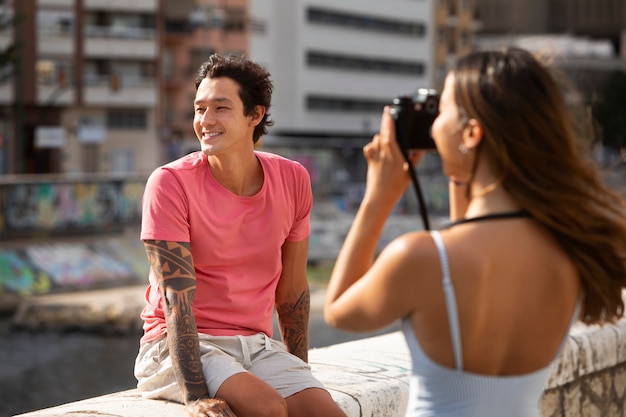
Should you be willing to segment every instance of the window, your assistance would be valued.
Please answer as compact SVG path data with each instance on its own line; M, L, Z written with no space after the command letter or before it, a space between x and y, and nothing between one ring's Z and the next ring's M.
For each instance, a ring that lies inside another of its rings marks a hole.
M446 36L446 28L442 26L440 26L437 30L437 43L441 45L445 45L447 37Z
M257 34L265 34L267 31L267 25L265 21L257 20L252 20L251 23L251 32Z
M236 8L228 8L224 11L226 12L226 17L224 29L228 31L241 32L245 31L246 25L246 15L244 9Z
M307 52L307 64L312 67L323 67L328 68L353 70L365 72L375 72L391 74L420 75L424 74L424 64L420 62L410 61L386 60L379 60L368 58L354 57L317 52Z
M49 59L41 59L37 61L36 66L37 83L40 85L57 85L64 86L69 83L72 77L72 67L70 62L62 62Z
M107 117L106 124L109 129L119 129L142 130L147 128L147 116L145 110L133 110L129 109L127 110L109 110L107 113Z
M384 107L390 103L373 100L366 100L343 97L335 97L311 95L306 98L306 107L311 110L324 110L328 111L332 110L348 112L363 112L380 113Z
M190 74L195 74L203 63L209 58L209 56L216 52L214 49L208 47L205 49L192 49L189 54L189 70Z
M425 36L425 24L419 22L401 21L367 16L363 16L314 8L307 9L307 18L309 22L349 28L361 29L371 31L390 33L412 36Z
M71 11L63 11L43 10L39 9L37 15L37 30L40 36L47 36L51 35L56 36L68 36L73 33L74 19Z
M111 151L111 172L119 174L132 174L135 169L135 155L133 149L120 148L116 148Z
M465 30L462 30L461 33L461 46L465 48L470 46L470 35L469 31Z

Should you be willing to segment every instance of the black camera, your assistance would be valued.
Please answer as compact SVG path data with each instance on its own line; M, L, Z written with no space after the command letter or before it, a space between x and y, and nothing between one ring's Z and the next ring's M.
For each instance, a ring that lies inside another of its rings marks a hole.
M393 99L391 110L391 115L394 119L397 141L403 150L416 149L428 150L431 149L436 149L431 133L431 127L438 114L439 101L440 95L435 89L420 88L411 94L399 96Z

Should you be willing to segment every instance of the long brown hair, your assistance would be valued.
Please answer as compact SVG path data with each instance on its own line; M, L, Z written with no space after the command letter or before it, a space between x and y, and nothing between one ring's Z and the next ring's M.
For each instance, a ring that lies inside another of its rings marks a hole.
M497 179L517 203L552 233L576 266L581 280L584 296L581 319L587 323L611 322L622 316L624 309L622 290L626 285L626 215L624 200L603 183L600 171L581 149L564 95L549 69L530 53L517 47L500 51L488 51L474 52L459 59L454 69L456 103L469 117L477 120L483 128L484 137L477 151L477 157L486 158L493 168Z

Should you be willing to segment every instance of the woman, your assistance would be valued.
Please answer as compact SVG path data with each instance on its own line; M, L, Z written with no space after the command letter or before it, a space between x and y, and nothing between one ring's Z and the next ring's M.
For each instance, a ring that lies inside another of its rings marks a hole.
M349 331L373 331L400 319L414 365L407 416L540 416L539 403L552 363L562 347L572 323L579 318L586 323L612 322L623 314L624 304L620 292L626 284L626 220L623 201L603 185L598 173L580 151L562 93L547 69L525 50L511 49L500 52L476 52L460 59L446 79L432 133L442 161L444 174L450 178L450 225L439 232L410 232L395 239L375 258L375 251L386 219L410 182L408 167L395 140L394 126L387 107L383 113L380 132L363 148L368 165L366 193L334 267L327 294L324 319L332 326ZM422 155L412 154L413 164Z

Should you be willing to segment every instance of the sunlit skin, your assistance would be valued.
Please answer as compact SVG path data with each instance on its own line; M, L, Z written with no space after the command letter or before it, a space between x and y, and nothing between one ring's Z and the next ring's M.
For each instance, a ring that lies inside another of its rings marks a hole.
M439 114L433 123L432 128L432 135L437 147L437 151L441 158L443 165L443 171L446 176L451 177L459 181L467 182L470 178L465 178L469 172L469 166L471 159L459 151L459 147L463 142L463 135L466 122L459 115L459 111L454 100L453 89L454 77L449 75L446 79L439 103ZM476 147L475 142L470 145L465 145Z
M263 183L263 173L259 162L254 154L254 144L252 138L255 126L260 123L265 113L265 108L257 105L249 115L244 115L243 103L238 95L239 85L229 77L206 78L200 83L194 102L194 114L193 127L200 144L202 152L207 154L209 166L214 177L226 188L238 196L250 196L256 194L260 189Z
M200 144L202 152L209 156L231 154L240 156L242 150L248 153L252 151L254 147L252 136L255 127L260 121L264 114L264 108L258 105L250 115L244 115L243 103L239 96L239 85L233 80L226 77L218 78L205 78L200 84L197 90L194 102L194 114L193 127Z

